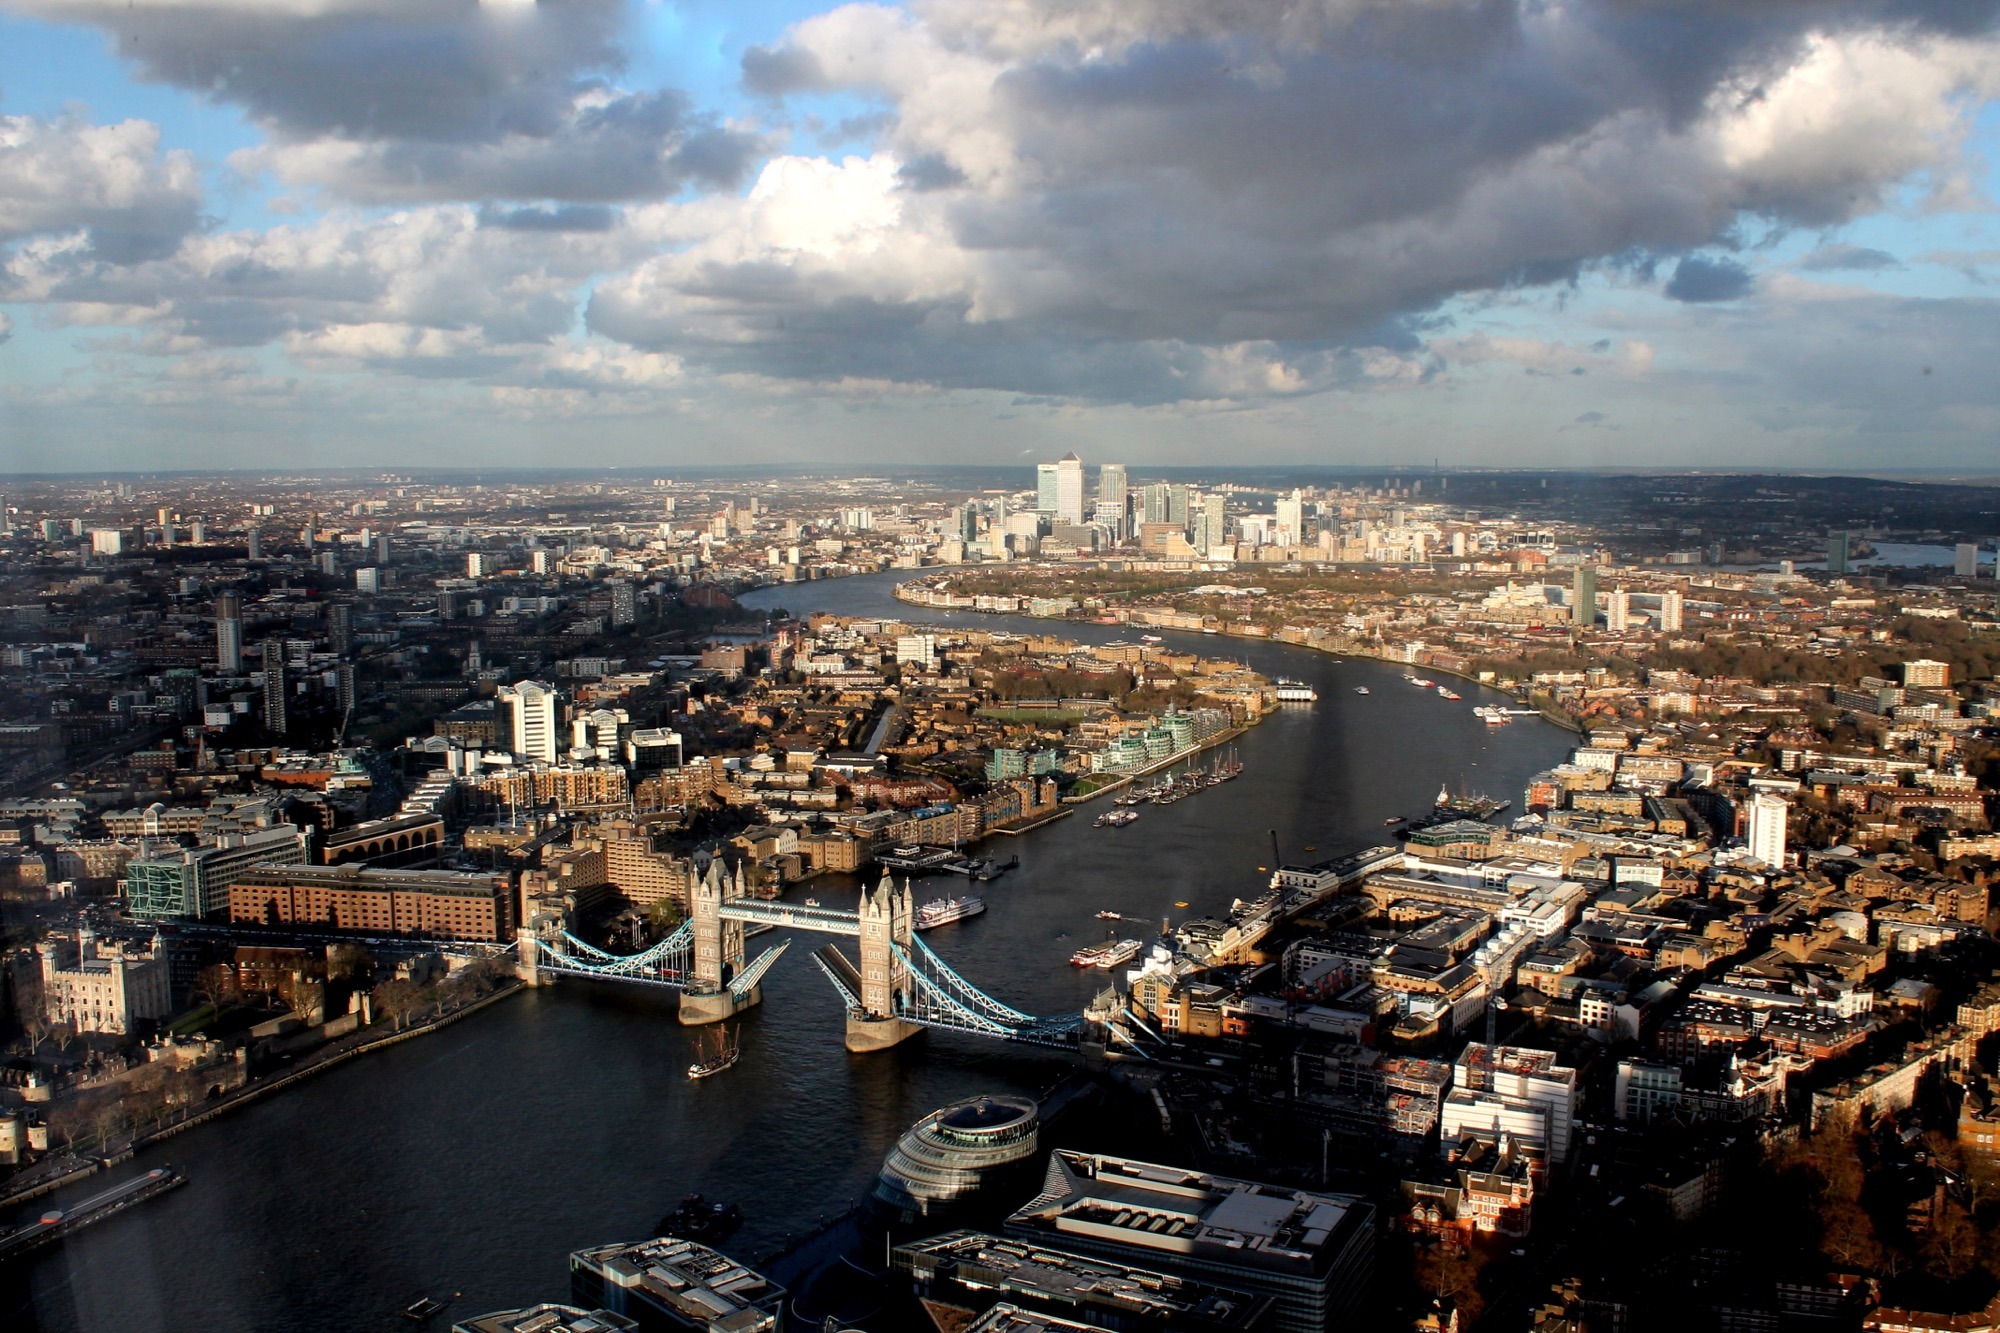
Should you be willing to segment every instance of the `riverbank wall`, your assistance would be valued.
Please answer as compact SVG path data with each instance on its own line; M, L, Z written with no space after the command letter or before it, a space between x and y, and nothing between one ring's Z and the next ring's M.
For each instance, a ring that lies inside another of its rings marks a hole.
M126 1146L92 1159L73 1170L1 1196L0 1209L15 1206L54 1192L133 1158L138 1152L179 1134L246 1106L367 1053L438 1031L528 987L519 982L508 982L489 995L402 1030L368 1040L273 1077L254 1081L183 1118L135 1137Z

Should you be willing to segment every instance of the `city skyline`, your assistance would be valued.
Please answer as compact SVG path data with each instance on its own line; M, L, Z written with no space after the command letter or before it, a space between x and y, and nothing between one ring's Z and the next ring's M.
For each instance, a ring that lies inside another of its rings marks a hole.
M1028 462L1069 452L1149 466L1240 464L1651 465L1962 468L1980 462L1997 416L1991 191L2000 64L1989 11L1813 2L1722 18L1702 7L1327 7L1278 19L1131 1L1060 10L1044 5L380 4L0 1L0 438L8 470L296 466L670 466L680 463Z

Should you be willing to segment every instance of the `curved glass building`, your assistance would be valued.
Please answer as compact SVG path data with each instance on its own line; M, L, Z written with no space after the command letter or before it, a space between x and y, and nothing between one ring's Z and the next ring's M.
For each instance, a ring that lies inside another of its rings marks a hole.
M955 1103L925 1116L907 1131L885 1158L872 1193L872 1202L894 1222L934 1221L943 1216L964 1211L984 1187L1031 1170L1038 1153L1039 1115L1034 1100L1010 1096L986 1096Z

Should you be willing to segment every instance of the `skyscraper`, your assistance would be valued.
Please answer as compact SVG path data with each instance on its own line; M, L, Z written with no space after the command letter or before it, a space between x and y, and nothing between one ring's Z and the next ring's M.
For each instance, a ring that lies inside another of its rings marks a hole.
M557 692L552 686L529 679L497 690L497 698L508 709L510 750L521 758L555 764L560 737L557 726Z
M1080 525L1084 522L1085 486L1085 474L1084 465L1075 453L1071 452L1057 462L1057 496L1056 521L1063 524Z
M969 500L956 511L958 538L969 545L978 539L979 525L979 511L975 502Z
M1058 508L1058 465L1053 463L1037 464L1037 512L1053 518Z
M247 537L247 560L261 560L263 556L260 529L251 528Z
M1849 571L1849 555L1850 535L1847 530L1830 530L1827 539L1826 567L1829 574L1837 576L1846 575Z
M284 662L284 645L281 639L275 637L265 640L262 652L264 679L263 686L266 728L272 735L281 736L288 733L286 672Z
M1954 576L1968 578L1977 577L1979 548L1976 543L1958 543L1955 548Z
M216 599L217 641L217 667L223 673L236 673L242 671L242 626L240 597L232 593L223 593Z
M1751 856L1771 867L1778 868L1784 866L1787 834L1788 806L1784 799L1770 792L1758 792L1749 803L1747 846Z
M1108 463L1100 466L1099 477L1098 498L1100 505L1115 505L1121 512L1126 504L1129 487L1126 466L1122 464Z
M1572 624L1579 630L1588 630L1594 626L1596 618L1596 571L1593 565L1579 565L1575 571L1571 598Z

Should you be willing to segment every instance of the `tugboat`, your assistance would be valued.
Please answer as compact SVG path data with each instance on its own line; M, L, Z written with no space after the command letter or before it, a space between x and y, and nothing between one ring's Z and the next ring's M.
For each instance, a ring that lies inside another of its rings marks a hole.
M741 1209L732 1204L710 1203L701 1193L692 1193L683 1197L677 1207L662 1217L656 1224L655 1233L660 1236L676 1237L706 1244L718 1243L739 1228L743 1220Z
M732 1067L740 1057L740 1048L735 1035L724 1026L713 1032L713 1042L704 1039L712 1034L704 1032L696 1034L695 1041L696 1058L687 1071L690 1080L700 1080Z

